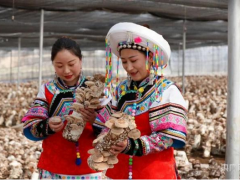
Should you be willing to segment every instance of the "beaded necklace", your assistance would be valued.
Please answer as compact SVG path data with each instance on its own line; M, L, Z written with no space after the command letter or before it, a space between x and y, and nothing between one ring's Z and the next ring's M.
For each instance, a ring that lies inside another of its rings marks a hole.
M129 155L129 179L132 179L132 174L133 176L132 170L133 160L133 156L135 156L137 151L138 151L139 147L139 145L136 139L134 142L135 143L135 147L134 150L133 155ZM131 111L132 119L135 121L136 110L137 106L136 101L133 105L133 108L129 111Z
M132 83L133 90L132 88L131 90L131 82L129 87L128 87L125 85L121 85L120 88L120 96L118 100L119 102L121 98L128 93L136 93L136 98L139 99L141 98L142 94L147 86L149 82L149 77L146 78L146 79L142 81L139 85L140 86L138 89L137 84L134 80Z
M132 119L135 121L135 117L136 113L137 105L136 101L140 99L141 98L144 91L148 84L149 80L149 78L145 79L142 84L141 82L140 85L144 84L143 86L138 88L135 82L133 82L133 86L135 93L136 91L136 95L135 102L133 103L133 107L128 110L131 112ZM132 170L133 162L133 156L135 156L139 148L139 145L136 139L134 142L135 143L135 147L134 150L133 155L129 155L129 177L127 178L132 179L133 174Z
M55 93L58 94L62 92L65 93L65 92L69 92L70 88L72 90L73 98L73 103L76 102L76 95L75 93L77 88L82 86L83 82L85 81L85 77L84 76L80 76L78 81L76 85L72 88L66 85L60 78L56 80L55 81ZM76 159L75 164L79 166L80 164L81 166L82 161L81 159L79 147L79 143L77 142L75 143L76 153ZM63 89L59 90L57 84L61 85L62 87L62 84L65 89ZM71 114L73 111L72 110L68 113Z
M133 86L135 93L136 91L136 96L132 108L129 109L130 112L133 120L135 121L135 119L137 108L137 102L142 96L145 89L149 83L150 79L148 78L141 83L140 84L141 87L137 88L137 86L135 82L133 82ZM128 178L131 179L132 179L133 175L132 168L133 170L133 158L136 154L139 148L139 144L137 140L134 141L135 147L133 151L133 155L129 155L129 174ZM162 77L160 81L158 81L158 76L155 76L154 78L155 82L155 86L158 87L159 83L162 83L162 87L165 87ZM160 90L161 92L160 92L157 90L155 90L156 94L155 99L159 98L158 95L159 94L160 94L160 98L162 97L162 90ZM144 84L145 83L147 84Z

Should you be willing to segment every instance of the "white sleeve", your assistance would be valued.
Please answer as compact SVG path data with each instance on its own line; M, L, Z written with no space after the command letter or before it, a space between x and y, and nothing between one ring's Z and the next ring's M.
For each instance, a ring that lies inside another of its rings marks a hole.
M184 99L181 93L178 88L174 85L169 86L163 93L162 96L162 101L159 103L156 101L153 103L151 107L155 107L161 105L163 105L169 103L178 104L182 106L186 109L187 109L187 103Z
M45 92L45 84L42 84L37 95L37 99L38 98L46 99Z

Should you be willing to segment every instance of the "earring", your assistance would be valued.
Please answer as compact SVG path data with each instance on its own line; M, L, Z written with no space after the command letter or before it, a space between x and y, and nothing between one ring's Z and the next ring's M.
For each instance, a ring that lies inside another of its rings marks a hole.
M58 79L58 77L55 71L54 79Z
M130 87L131 81L131 77L128 73L127 76L127 85L129 89Z

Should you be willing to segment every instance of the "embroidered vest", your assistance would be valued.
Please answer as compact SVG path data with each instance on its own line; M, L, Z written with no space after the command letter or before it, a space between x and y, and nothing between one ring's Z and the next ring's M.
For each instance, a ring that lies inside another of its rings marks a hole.
M79 140L79 147L82 163L79 167L75 164L76 156L76 150L75 143L68 141L62 137L63 130L52 135L43 140L43 144L42 145L43 151L41 154L38 165L38 168L43 169L49 171L53 173L71 175L80 175L92 173L96 173L88 167L87 163L87 159L90 155L86 152L92 148L92 141L95 139L91 125L88 122ZM50 106L52 104L53 94L46 86L45 89L45 93L47 100ZM65 125L68 122L64 121Z
M167 150L165 150L159 153L155 153L139 157L135 156L133 158L133 165L132 169L133 175L133 179L177 179L175 164L175 162L173 149L172 147ZM119 154L118 157L119 160L118 164L114 165L114 168L107 171L107 175L109 178L116 179L128 179L129 174L129 155L123 154ZM152 133L150 128L149 121L149 116L148 112L142 114L134 117L137 125L137 128L141 131L141 135L149 135Z

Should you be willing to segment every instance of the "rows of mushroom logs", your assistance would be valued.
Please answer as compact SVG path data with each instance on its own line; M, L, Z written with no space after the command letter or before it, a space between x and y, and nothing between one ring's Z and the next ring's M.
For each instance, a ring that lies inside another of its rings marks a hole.
M226 110L227 102L227 80L225 76L205 76L201 77L186 77L186 92L184 96L187 101L189 105L188 110L188 120L187 125L188 133L187 144L185 148L187 155L194 151L202 151L202 157L207 158L211 157L211 155L224 156L226 151L226 126L227 108ZM179 80L173 79L177 82Z
M226 76L201 76L195 77L191 76L186 78L186 87L184 96L189 105L188 110L188 134L186 146L184 150L175 150L175 156L180 175L184 178L205 178L206 176L212 178L223 178L224 174L223 165L214 159L215 155L224 157L226 145L226 99L227 95ZM37 171L36 166L39 155L41 151L41 142L32 142L23 137L20 128L20 120L29 107L37 93L37 82L23 83L18 86L10 84L1 84L0 95L1 99L0 112L0 163L0 178L8 178L12 179L19 178L30 179ZM89 162L93 169L104 169L112 168L114 164L118 161L109 154L104 154L106 151L101 149L103 138L116 138L113 134L111 129L108 134L103 134L94 141L95 148L89 151L90 155ZM200 163L203 161L199 156L200 161L193 158L194 153L201 154L203 158L209 159L209 163ZM98 163L106 163L109 161L113 161L104 167L108 168L99 168ZM172 78L181 88L180 78ZM101 162L96 162L92 159L96 159Z
M36 95L38 91L37 84L37 82L29 82L27 83L22 83L18 86L15 84L10 84L0 83L1 88L0 89L0 99L1 97L0 106L0 126L7 127L15 126L16 125L21 123L22 118L26 113L28 109Z

